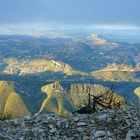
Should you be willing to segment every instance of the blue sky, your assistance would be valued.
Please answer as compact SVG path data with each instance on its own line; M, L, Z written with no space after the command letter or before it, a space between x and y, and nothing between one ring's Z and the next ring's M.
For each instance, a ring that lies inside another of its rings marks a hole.
M107 28L115 26L119 28L120 26L128 28L136 28L140 26L140 0L0 0L0 25L1 27L8 26L22 26L22 27L34 25L34 26L38 25L38 27L44 25L49 25L49 26L53 25L57 27L57 25L68 25L90 27L96 27L96 28L101 26L105 28Z

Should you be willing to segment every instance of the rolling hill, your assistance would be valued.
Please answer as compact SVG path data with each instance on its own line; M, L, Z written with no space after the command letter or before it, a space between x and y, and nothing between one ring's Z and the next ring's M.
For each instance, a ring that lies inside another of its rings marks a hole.
M23 75L36 74L46 72L61 72L67 75L81 74L84 75L85 73L79 71L73 70L71 66L62 62L58 61L43 59L24 60L22 60L18 61L17 59L13 58L8 58L7 60L6 58L4 65L5 63L5 67L3 68L4 70L0 73L11 75Z
M12 82L0 81L0 118L4 119L5 118L10 118L10 119L22 117L26 115L29 115L30 113L27 108L25 104L19 94L15 92L14 87L14 83Z
M124 65L112 64L113 65L108 65L108 66L100 70L91 72L91 76L95 77L97 79L101 79L107 81L116 81L120 82L129 81L136 82L140 82L140 80L138 76L137 78L137 73L139 73L140 71L140 67L136 67L136 68L133 67L128 65Z

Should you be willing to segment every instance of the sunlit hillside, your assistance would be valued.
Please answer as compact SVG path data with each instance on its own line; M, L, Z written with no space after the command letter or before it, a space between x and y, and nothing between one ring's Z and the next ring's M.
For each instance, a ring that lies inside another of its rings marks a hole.
M61 115L65 115L69 113L77 110L81 108L82 107L86 106L86 105L88 101L88 96L87 91L89 87L90 89L95 96L99 96L104 93L109 89L100 85L96 85L92 84L91 85L87 84L75 84L71 85L71 86L70 90L66 90L61 86L59 82L55 82L55 83L50 84L42 87L42 91L47 94L47 96L45 100L43 101L42 106L39 112L39 113L44 112L52 112ZM120 101L124 102L124 98L115 93L113 93L113 101L111 105L113 109L114 102L115 103ZM121 108L125 107L125 104L122 104Z
M22 99L18 94L18 93L15 92L14 87L14 83L12 82L0 81L0 98L1 96L0 101L0 118L3 119L11 119L26 116L24 115L28 115L30 114L27 108Z
M100 37L96 34L91 34L91 35L87 37L87 42L93 46L97 46L95 45L99 46L103 47L103 46L107 48L107 49L111 47L112 48L117 47L117 43L107 41L106 39Z
M93 95L97 97L100 96L104 94L109 90L108 88L101 85L93 84L75 84L71 85L71 91L70 89L71 95L71 97L74 104L76 106L79 108L80 107L85 106L85 105L88 101L88 94L91 93L89 94ZM116 107L112 105L114 105L114 103L120 102L118 101L124 102L124 98L117 94L117 93L114 92L112 93L108 96L112 95L111 96L113 95L113 101L110 106L112 107L110 108L112 108ZM106 100L107 103L109 101L109 97L108 97L104 100ZM121 107L123 107L121 108L125 107L125 103L123 104L122 105Z
M61 115L66 115L70 112L71 112L73 107L71 103L70 97L69 96L60 84L59 82L55 82L55 83L50 84L42 87L41 90L45 93L46 93L47 96L45 100L43 101L42 106L39 112L39 113L43 111L44 110L48 111L46 112L51 112Z
M139 106L140 104L140 87L139 87L134 90L134 91L137 96L139 99Z
M2 73L4 74L17 75L21 75L34 74L41 73L49 71L54 72L61 72L67 75L78 74L85 74L83 73L82 72L73 70L70 65L64 63L59 61L50 60L44 59L38 59L28 60L24 60L18 61L18 60L14 58L10 58L5 60L5 64L7 65L4 69Z
M122 82L126 81L139 82L140 80L138 77L137 79L136 72L139 72L140 70L140 68L138 67L134 68L131 66L127 65L123 65L111 64L113 65L108 65L108 66L100 70L91 72L91 75L96 78L99 79L101 79L107 81L115 81Z
M12 92L9 96L7 100L5 105L4 112L3 112L5 117L7 118L7 117L12 119L13 118L17 118L25 116L30 114L26 106L21 98L16 92Z

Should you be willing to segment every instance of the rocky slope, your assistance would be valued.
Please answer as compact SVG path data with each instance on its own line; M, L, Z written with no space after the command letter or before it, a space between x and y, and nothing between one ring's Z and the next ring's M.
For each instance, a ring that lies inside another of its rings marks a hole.
M32 117L33 116L27 116L22 119L12 120L0 121L0 139L3 140L25 140L23 139L30 140L126 140L124 139L129 140L133 139L138 140L140 139L140 111L138 108L134 107L130 107L124 110L105 110L99 111L93 114L88 115L86 114L81 115L75 114L70 114L69 116L65 117L59 117L52 114L49 115L45 114Z

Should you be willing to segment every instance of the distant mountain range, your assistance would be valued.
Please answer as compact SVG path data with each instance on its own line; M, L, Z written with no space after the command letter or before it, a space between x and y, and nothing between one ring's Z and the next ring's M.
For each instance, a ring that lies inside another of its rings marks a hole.
M90 84L97 90L101 89L105 90L114 85L115 91L115 95L119 100L124 98L135 104L138 103L140 80L140 48L138 43L131 44L129 43L106 39L102 35L90 34L83 36L76 37L74 36L65 36L61 37L59 36L34 36L12 35L0 35L0 84L1 88L0 97L0 103L1 107L0 112L1 117L5 116L13 118L20 117L29 114L33 114L45 112L53 112L60 115L65 115L70 112L72 112L80 108L86 98L85 92L80 89L85 85ZM78 86L80 92L75 94L74 86ZM17 106L17 110L13 108ZM56 86L59 89L55 89Z
M117 64L124 64L129 65L135 67L140 65L139 59L140 55L140 51L139 44L132 44L120 42L111 42L99 37L94 35L88 36L85 38L74 38L74 39L70 37L68 38L49 38L43 37L39 38L35 38L31 36L22 36L13 35L9 36L0 36L0 53L1 61L3 61L3 59L11 57L15 58L19 60L38 59L43 58L51 60L60 61L70 65L73 69L82 71L86 72L90 72L95 70L99 70L105 67L114 63Z

